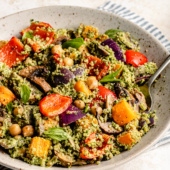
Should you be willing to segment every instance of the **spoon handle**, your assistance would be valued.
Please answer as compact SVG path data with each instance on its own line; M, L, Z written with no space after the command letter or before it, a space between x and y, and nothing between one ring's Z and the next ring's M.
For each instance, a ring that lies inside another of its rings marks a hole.
M151 85L154 81L160 74L170 62L170 54L165 60L163 63L158 69L155 73L155 74L152 75L148 81L148 85L151 86Z

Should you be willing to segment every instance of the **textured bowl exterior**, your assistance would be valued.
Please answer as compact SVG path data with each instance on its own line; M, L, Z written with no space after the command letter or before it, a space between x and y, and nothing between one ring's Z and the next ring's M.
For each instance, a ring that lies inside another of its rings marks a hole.
M86 8L69 6L48 6L29 10L17 13L0 19L0 33L1 31L0 40L9 40L13 36L19 36L19 32L30 24L30 19L47 22L51 24L55 28L77 28L81 22L87 25L93 25L99 28L99 31L102 33L108 29L115 28L120 28L118 29L129 31L133 36L139 40L142 52L146 54L150 61L156 62L158 66L162 63L167 56L168 52L166 50L156 39L140 28L134 24L118 16L98 10ZM102 162L100 165L88 165L80 167L72 167L71 170L84 170L88 168L92 170L104 170L110 169L132 159L141 153L152 145L157 141L158 141L165 131L169 128L170 120L170 115L169 117L170 109L170 65L164 71L158 81L154 85L152 91L154 102L153 108L157 111L158 120L157 125L148 132L136 146L129 151L123 153L112 158L111 160ZM28 170L32 169L37 170L43 170L48 169L43 167L33 166L19 160L10 158L9 155L5 154L4 152L0 152L0 164L8 167L14 169L21 169ZM59 167L52 167L47 170L61 170L66 169Z

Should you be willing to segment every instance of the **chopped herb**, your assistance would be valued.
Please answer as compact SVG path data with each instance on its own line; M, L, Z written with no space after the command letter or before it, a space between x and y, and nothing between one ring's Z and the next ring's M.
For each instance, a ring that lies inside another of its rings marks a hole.
M119 69L112 73L103 77L100 81L101 83L112 82L117 82L122 80L116 78L119 74L121 70L121 66Z
M24 33L22 37L22 40L24 40L28 38L32 38L31 39L33 38L33 33L29 31L28 31Z
M114 39L116 35L117 32L123 32L121 30L115 29L110 29L108 30L104 33L110 37L108 38Z
M31 91L29 87L25 84L24 83L21 87L21 89L20 93L21 99L24 104L29 100Z
M8 112L11 112L13 107L13 106L12 102L9 102L6 106Z
M62 46L63 48L67 48L70 47L78 49L80 46L84 44L83 38L74 38L76 39L69 40L63 43Z
M54 127L56 128L50 128L46 131L44 132L45 136L58 141L66 140L72 137L66 132L65 132L63 128L59 127Z

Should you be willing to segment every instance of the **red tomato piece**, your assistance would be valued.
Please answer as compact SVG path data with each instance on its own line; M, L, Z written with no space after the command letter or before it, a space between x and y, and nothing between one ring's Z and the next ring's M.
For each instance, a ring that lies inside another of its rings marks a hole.
M30 29L35 30L37 27L42 28L40 27L47 28L52 28L52 27L49 23L41 22L32 22L30 26Z
M126 63L129 64L134 65L132 66L137 67L144 64L144 63L148 62L148 61L147 57L143 54L139 52L132 50L128 50L125 52L126 58Z
M92 100L89 106L90 106L90 108L96 104L100 104L101 102L105 102L108 95L110 95L114 97L116 100L117 98L117 97L115 93L116 92L114 92L103 86L98 86L98 93L96 97Z
M39 108L41 113L45 116L50 117L58 115L62 113L67 110L67 109L70 105L72 102L72 98L71 98L67 96L61 96L63 95L52 93L54 94L50 94L46 96L42 99L41 100L39 103Z
M54 54L53 57L54 61L58 64L62 66L64 65L64 63L62 59L61 59L59 54Z
M80 156L82 159L86 159L87 160L96 158L104 154L103 151L103 150L96 149L95 151L94 149L87 147L81 147L80 150Z
M109 67L110 66L106 65L106 63L102 61L103 60L95 56L87 56L88 61L87 66L88 67L90 71L89 70L89 75L91 75L96 76L98 80L99 80L108 73ZM95 71L98 70L97 72Z
M114 92L103 86L98 86L98 91L99 89L98 94L98 96L105 100L107 99L105 98L109 95L111 95L115 98L117 98L116 94Z
M8 43L3 46L0 50L0 62L3 62L10 67L11 67L16 64L16 62L24 60L28 55L28 54L23 55L23 54L20 53L24 50L24 46L18 38L14 37L12 37Z
M111 146L108 143L108 142L111 137L112 136L110 136L106 134L99 134L93 133L87 137L84 142L85 144L85 146L81 146L80 151L80 157L83 159L87 159L85 160L97 158L98 157L104 154L106 149L107 149ZM101 140L102 137L103 139L102 146L100 147L92 148L88 146L89 144L99 140Z
M30 31L31 30L36 30L38 28L43 28L41 27L46 28L51 28L53 27L49 24L44 22L32 22L30 26L28 28L24 29L21 31L21 35L22 35L26 32Z
M40 38L37 41L31 38L29 38L29 42L31 42L30 45L32 48L34 52L40 52L42 47L50 45L53 42L55 34L54 31L53 31L48 28L52 28L52 26L50 24L42 22L33 22L29 27L21 31L21 35L23 35L28 32L29 33L34 34L32 35L37 36Z

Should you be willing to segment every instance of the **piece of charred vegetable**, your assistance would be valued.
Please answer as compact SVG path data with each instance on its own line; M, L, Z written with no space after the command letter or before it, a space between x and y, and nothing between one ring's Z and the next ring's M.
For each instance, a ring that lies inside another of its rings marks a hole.
M111 39L108 39L104 41L100 44L102 44L104 46L108 45L113 51L117 60L119 60L123 62L125 61L123 55L123 54L120 48L116 42Z
M83 67L79 67L75 68L75 70L73 72L73 73L75 76L79 76L83 75L84 71L85 71Z
M13 90L14 91L15 91L16 96L18 96L24 103L29 102L31 104L33 104L41 99L43 94L42 93L41 91L28 81L22 77L17 74L18 73L13 72L11 75L9 82ZM25 96L28 99L26 100L25 101ZM28 94L29 92L29 96Z
M58 74L54 75L53 79L53 83L56 85L66 84L70 82L75 76L69 69L65 68L61 68L60 67L59 72Z
M109 36L109 38L113 39L117 44L122 45L120 46L124 49L128 49L139 50L139 43L131 36L129 32L125 32L120 30L109 29L111 30L108 30L104 33Z
M87 48L90 54L92 54L92 55L101 57L108 56L110 53L106 50L104 46L99 43L98 43L94 41L94 42L89 43L87 46Z
M126 88L121 87L120 83L115 83L114 88L116 95L118 98L127 97L128 95L127 90L124 89Z
M43 66L29 66L19 71L19 75L26 78L30 80L42 88L44 92L47 92L51 90L51 86L47 82L44 77L46 76L48 72L46 68Z
M58 158L61 162L62 165L64 166L68 166L72 165L75 161L72 157L61 152L57 152L56 154Z
M119 126L117 127L119 128L114 128L112 124L112 122L101 122L99 113L97 116L97 119L100 127L105 133L112 134L117 134L123 131L123 128Z
M75 106L74 105L70 105L67 110L60 115L60 121L63 127L64 126L70 124L85 116L85 113L82 113L84 112Z

